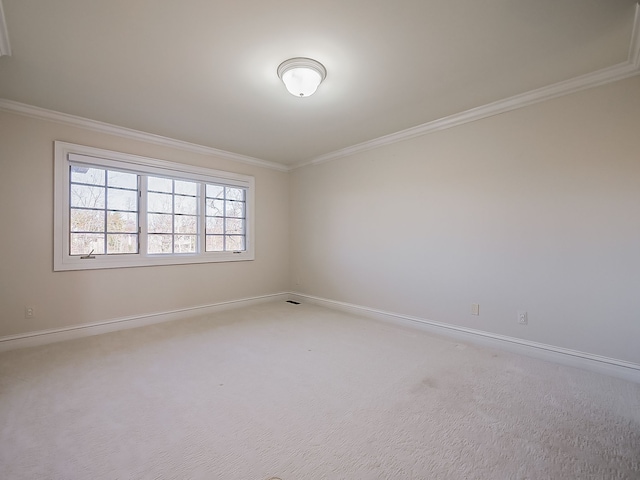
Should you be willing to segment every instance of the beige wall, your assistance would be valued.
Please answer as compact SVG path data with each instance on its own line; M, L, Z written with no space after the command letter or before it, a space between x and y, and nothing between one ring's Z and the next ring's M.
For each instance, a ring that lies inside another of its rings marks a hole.
M17 115L0 112L0 295L0 337L27 332L102 321L143 314L161 312L286 291L289 287L289 177L287 173L238 163L227 160L121 138ZM53 140L63 141L251 175L256 178L256 261L176 266L163 266L85 271L53 272L52 248L53 214ZM24 320L25 305L36 305L36 319Z
M292 285L299 292L335 300L640 363L640 76L331 162L292 171L291 213ZM529 326L517 325L517 310L528 310ZM470 316L472 303L480 303L480 316Z
M6 113L0 113L0 337L10 335L190 307L292 290L326 298L640 363L640 191L640 76L331 162L295 170L290 174ZM256 261L247 262L63 272L52 271L53 140L64 141L252 175L256 177ZM37 319L24 320L24 305L36 305ZM528 310L529 326L516 323L516 310ZM471 303L480 303L480 316L470 316Z

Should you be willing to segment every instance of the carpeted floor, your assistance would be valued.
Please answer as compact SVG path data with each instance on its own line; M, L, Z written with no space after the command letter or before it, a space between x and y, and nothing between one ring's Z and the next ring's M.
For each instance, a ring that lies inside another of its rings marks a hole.
M197 318L0 354L0 476L4 479L212 479L265 480L276 476L284 480L333 479L640 479L640 385L490 349L474 347L407 328L389 325L310 305L279 302Z

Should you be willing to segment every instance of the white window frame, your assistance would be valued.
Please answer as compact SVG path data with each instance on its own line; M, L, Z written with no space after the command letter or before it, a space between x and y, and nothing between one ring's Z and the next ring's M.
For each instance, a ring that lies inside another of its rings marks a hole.
M254 227L255 179L251 176L172 162L64 142L54 141L54 271L78 270L205 263L255 260ZM146 249L146 186L140 190L142 193L139 204L140 247L138 254L95 255L91 258L70 255L69 245L70 239L70 167L73 162L74 166L79 163L94 166L146 175L154 175L226 186L244 188L246 192L245 251L206 252L204 238L205 199L202 193L199 198L199 251L195 253L157 254L147 254Z

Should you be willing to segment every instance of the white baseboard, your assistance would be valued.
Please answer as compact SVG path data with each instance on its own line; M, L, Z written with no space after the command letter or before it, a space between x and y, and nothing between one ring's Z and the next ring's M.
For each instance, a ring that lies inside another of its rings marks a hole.
M0 337L0 352L21 348L38 346L68 340L139 327L197 316L210 314L226 310L250 306L280 300L289 300L290 296L287 292L235 300L169 311L126 317L88 324L83 324L56 329L38 331L4 337Z
M584 369L634 382L640 384L640 365L625 361L491 333L452 325L429 320L308 295L296 292L267 295L181 309L114 319L90 324L84 324L61 328L0 337L0 352L21 348L38 346L73 339L182 319L280 300L292 300L314 304L341 311L401 325L408 326L475 344L509 351L564 365Z
M640 383L640 365L625 361L520 339L456 326L416 317L409 316L312 296L299 293L291 292L291 299L300 302L305 302L345 312L406 326L410 326L426 331L454 338L458 340L508 351L564 365L583 369L619 378L636 383Z

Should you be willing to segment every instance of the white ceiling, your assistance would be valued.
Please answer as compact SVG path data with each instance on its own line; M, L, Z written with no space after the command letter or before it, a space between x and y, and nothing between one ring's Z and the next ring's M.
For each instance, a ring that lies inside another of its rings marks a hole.
M632 34L636 0L321 0L314 2L299 0L2 0L12 55L0 57L0 97L5 99L287 165L308 161L341 149L627 61ZM287 92L275 73L280 62L295 56L311 57L326 65L328 77L312 98L295 98Z

